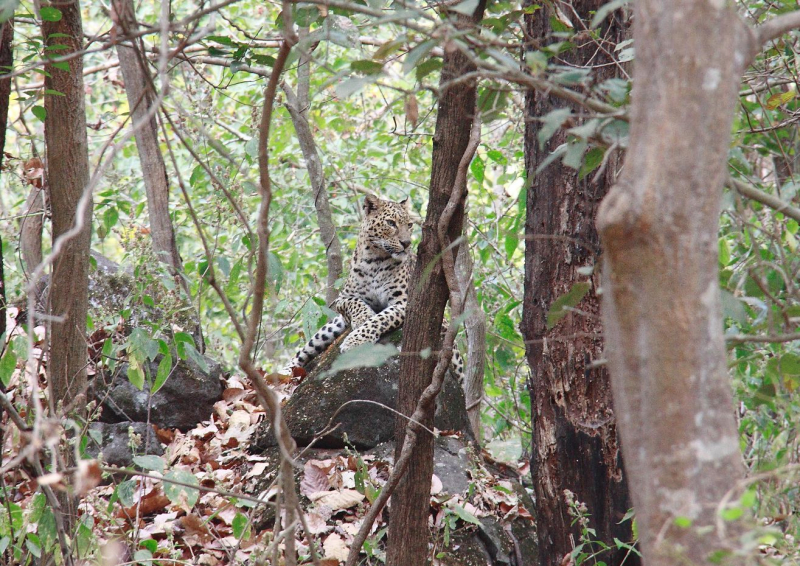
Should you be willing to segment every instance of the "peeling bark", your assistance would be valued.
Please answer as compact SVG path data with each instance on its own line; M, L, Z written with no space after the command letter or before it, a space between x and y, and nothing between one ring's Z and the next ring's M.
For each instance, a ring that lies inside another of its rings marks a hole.
M588 281L577 270L599 264L600 244L594 221L599 204L614 180L616 160L612 158L598 180L592 174L581 180L577 171L556 161L537 174L538 166L569 137L562 129L541 148L537 138L539 123L534 120L557 108L570 106L559 98L533 91L527 94L526 171L531 182L527 195L525 275L522 332L527 344L526 355L531 370L532 442L531 468L536 499L536 513L541 552L539 565L558 566L580 538L580 525L574 523L565 489L588 508L590 527L596 530L595 538L613 548L597 558L611 565L639 563L638 557L614 546L614 539L632 541L631 522L620 523L631 505L620 453L608 372L600 361L604 356L600 317L599 269L588 280L593 286L578 306L581 312L568 315L550 329L546 318L553 302L579 281ZM591 43L563 54L566 63L600 66L592 72L597 82L616 76L617 69L611 59ZM615 44L627 37L627 22L612 15L600 29L600 36ZM552 33L549 16L538 12L526 19L529 36L543 39ZM576 29L587 26L593 14L606 0L582 0L571 3L584 22L575 21Z

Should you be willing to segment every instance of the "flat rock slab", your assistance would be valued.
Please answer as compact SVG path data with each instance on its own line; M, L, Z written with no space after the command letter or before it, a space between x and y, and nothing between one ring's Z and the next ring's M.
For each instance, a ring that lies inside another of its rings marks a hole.
M396 415L400 360L399 355L389 359L380 367L365 367L343 370L331 375L323 376L339 355L338 343L344 335L320 357L318 363L297 388L283 409L292 436L299 446L306 446L331 423L331 418L336 414L332 423L336 428L322 436L315 446L322 448L342 448L348 443L360 450L369 449L393 439ZM448 369L443 388L436 402L435 427L441 430L460 431L472 438L462 389L452 372ZM265 421L255 432L252 448L257 452L276 445L271 423ZM387 339L391 342L399 342L400 333L393 333Z

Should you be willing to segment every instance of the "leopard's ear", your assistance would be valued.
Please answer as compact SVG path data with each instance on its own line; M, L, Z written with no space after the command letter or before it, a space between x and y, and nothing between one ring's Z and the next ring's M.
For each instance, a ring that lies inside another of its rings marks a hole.
M364 210L367 215L371 215L379 210L384 206L384 202L379 198L372 194L367 194L365 198L363 206Z
M408 212L411 212L412 208L411 207L411 202L410 200L407 196L406 198L399 202L399 204L403 204Z

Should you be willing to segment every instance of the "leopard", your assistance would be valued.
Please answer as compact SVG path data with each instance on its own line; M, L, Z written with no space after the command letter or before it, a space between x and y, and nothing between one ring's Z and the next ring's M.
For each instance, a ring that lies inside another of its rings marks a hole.
M339 315L320 328L290 362L288 368L303 368L313 359L322 353L349 328L353 329L340 344L340 352L346 352L362 344L376 343L381 337L403 325L408 301L408 283L416 261L416 256L410 249L414 223L411 214L411 204L408 198L398 202L382 199L372 194L366 194L363 203L364 216L359 232L348 276L338 296L329 307ZM454 348L450 366L463 386L464 364L460 353Z

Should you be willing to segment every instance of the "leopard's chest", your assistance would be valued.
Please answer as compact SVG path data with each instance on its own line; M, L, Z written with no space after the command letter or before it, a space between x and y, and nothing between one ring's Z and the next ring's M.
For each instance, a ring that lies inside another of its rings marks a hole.
M399 263L392 261L373 261L371 262L363 262L353 266L351 274L353 286L359 295L378 313L391 304L406 300L406 295L409 275L408 262Z

